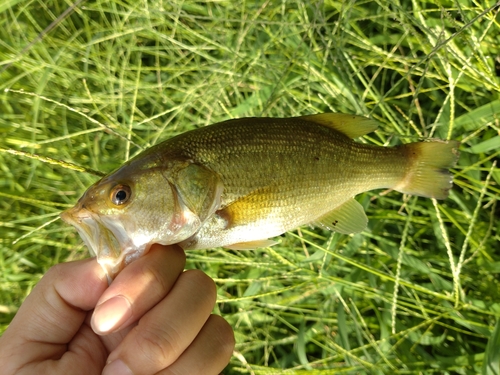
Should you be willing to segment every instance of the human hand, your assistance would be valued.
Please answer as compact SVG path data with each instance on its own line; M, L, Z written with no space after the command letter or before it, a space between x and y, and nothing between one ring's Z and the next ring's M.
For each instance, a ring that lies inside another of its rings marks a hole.
M8 328L0 339L0 372L6 375L17 374L101 374L105 375L188 374L219 374L229 361L234 345L234 337L232 329L224 319L211 313L216 300L216 289L212 280L202 272L197 270L183 271L185 263L185 253L177 246L153 245L149 253L127 266L108 287L105 274L94 259L90 259L56 265L47 272L24 302Z

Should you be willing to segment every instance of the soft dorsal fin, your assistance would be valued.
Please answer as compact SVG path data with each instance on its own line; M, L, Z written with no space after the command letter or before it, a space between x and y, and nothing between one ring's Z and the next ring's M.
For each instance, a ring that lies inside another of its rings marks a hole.
M362 116L340 113L324 113L320 114L303 116L299 117L301 119L323 125L331 128L343 134L352 139L367 134L376 130L379 124L374 120Z
M362 231L366 228L368 220L361 204L352 198L351 198L340 206L316 220L313 224L317 225L326 229L341 233L343 234L358 233Z

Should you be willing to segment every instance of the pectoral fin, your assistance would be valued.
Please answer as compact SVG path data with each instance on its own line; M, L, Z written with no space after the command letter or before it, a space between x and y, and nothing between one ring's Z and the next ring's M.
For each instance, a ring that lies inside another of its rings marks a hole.
M279 197L275 187L272 184L264 187L257 189L251 193L244 196L232 202L226 207L218 211L216 213L227 221L229 227L241 226L271 215L278 204Z
M234 250L248 250L272 246L279 243L278 242L278 241L266 239L262 240L260 240L245 242L237 243L229 245L223 246L226 248Z
M355 200L351 198L340 206L315 221L314 224L327 229L344 234L357 233L361 232L366 228L368 220L362 206Z
M199 217L200 221L203 222L215 212L220 206L221 195L223 190L223 185L218 175L214 172L203 166L195 164L186 164L175 171L175 173L172 178L172 183L184 205L192 212Z

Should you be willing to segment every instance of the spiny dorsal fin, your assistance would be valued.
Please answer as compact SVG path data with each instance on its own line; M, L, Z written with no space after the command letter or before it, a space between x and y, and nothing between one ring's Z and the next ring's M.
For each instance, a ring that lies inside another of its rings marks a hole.
M379 124L374 120L362 116L340 113L324 113L321 114L302 116L298 118L319 124L329 127L343 134L352 139L367 134L376 130Z

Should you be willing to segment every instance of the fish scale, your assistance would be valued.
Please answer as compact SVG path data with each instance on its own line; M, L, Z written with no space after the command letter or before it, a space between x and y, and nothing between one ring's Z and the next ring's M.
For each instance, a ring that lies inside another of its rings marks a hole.
M165 141L140 154L89 188L76 205L62 214L63 219L75 226L88 246L93 249L110 278L126 265L146 252L153 243L170 244L177 243L186 250L224 246L234 249L244 249L267 246L275 242L271 238L304 224L313 224L345 234L360 232L366 227L368 220L361 205L352 198L360 192L387 187L405 193L444 199L452 185L452 178L447 170L457 161L459 143L455 141L418 142L390 148L357 143L353 139L375 130L377 125L373 120L348 114L330 113L285 119L267 118L248 118L231 120L190 131ZM105 242L95 237L110 239Z
M223 196L227 194L230 198L224 201L230 202L259 188L273 184L283 190L282 199L286 202L290 197L286 194L295 192L301 196L308 193L302 189L314 188L320 183L334 180L343 181L343 176L350 178L351 160L356 160L357 155L349 156L365 146L357 143L353 151L353 143L346 137L326 127L312 127L310 122L300 121L290 124L287 119L269 119L269 121L257 123L250 118L231 122L230 127L223 123L205 128L198 142L194 143L187 137L187 141L181 138L178 143L172 141L171 148L190 149L188 157L195 162L205 165L220 175L225 187ZM368 160L380 154L378 148L371 147L365 150ZM343 156L344 164L339 168L335 168L334 164ZM316 180L304 179L304 175L314 176ZM254 160L253 155L258 155L258 159Z

